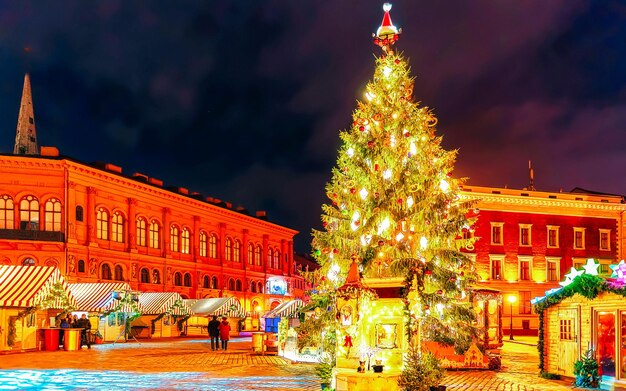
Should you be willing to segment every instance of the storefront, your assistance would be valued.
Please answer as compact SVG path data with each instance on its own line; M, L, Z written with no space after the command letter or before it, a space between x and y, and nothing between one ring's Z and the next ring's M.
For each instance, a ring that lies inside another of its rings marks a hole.
M222 317L227 316L231 329L230 336L239 336L238 324L240 320L246 317L245 311L237 298L233 297L228 298L212 298L192 300L184 300L185 304L191 309L192 314L186 323L186 335L201 335L208 336L208 323L211 317L215 315L221 320Z
M172 292L149 292L149 293L139 293L139 302L144 309L141 315L131 325L138 337L154 338L169 337L176 337L180 335L182 329L177 325L192 314L191 310L178 293Z

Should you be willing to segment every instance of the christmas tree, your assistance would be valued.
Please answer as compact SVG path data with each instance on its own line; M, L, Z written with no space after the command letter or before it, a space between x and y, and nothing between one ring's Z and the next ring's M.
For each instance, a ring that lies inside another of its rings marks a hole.
M474 334L474 316L467 294L468 285L473 282L473 263L460 250L472 244L472 206L458 197L462 181L452 174L457 151L447 151L441 147L442 137L436 134L437 119L429 108L414 102L414 84L407 59L393 48L401 33L392 23L389 12L391 5L385 4L383 22L374 37L374 42L382 48L382 54L377 59L373 78L367 85L363 100L357 102L351 127L340 134L343 144L326 190L330 203L323 205L322 221L325 230L313 232L314 255L322 268L322 287L332 281L330 292L344 282L353 258L358 260L360 270L366 278L403 277L406 320L410 338L415 342L425 339L453 345L461 351L468 347Z

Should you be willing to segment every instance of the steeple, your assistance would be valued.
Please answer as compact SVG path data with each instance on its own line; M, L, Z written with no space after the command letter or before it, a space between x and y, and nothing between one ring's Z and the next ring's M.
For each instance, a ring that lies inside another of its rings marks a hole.
M21 103L18 118L15 142L13 153L19 155L38 155L39 153L37 142L36 130L34 118L34 112L29 74L25 74Z

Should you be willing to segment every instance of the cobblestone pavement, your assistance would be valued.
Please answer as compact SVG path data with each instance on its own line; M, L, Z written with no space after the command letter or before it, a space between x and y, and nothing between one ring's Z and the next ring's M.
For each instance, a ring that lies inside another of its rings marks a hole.
M91 350L84 349L80 351L34 352L0 355L0 390L190 390L235 391L265 390L286 391L300 390L305 391L321 389L311 364L293 364L277 356L259 356L250 354L250 339L236 339L230 343L228 351L211 351L206 340L178 339L99 345L93 345ZM442 382L449 391L473 390L504 391L553 391L570 390L574 388L564 381L550 381L537 377L537 357L536 346L506 341L503 351L503 369L497 372L487 371L462 371L450 372Z

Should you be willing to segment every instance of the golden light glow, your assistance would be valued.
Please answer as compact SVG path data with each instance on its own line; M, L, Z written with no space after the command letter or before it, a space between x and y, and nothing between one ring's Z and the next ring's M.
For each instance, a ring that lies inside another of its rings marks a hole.
M512 304L516 302L517 300L517 296L513 295L509 295L507 298L507 301Z

